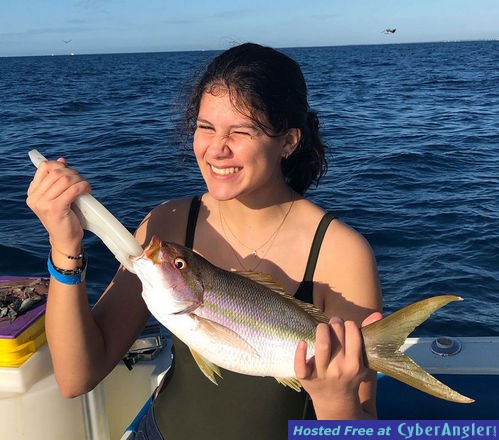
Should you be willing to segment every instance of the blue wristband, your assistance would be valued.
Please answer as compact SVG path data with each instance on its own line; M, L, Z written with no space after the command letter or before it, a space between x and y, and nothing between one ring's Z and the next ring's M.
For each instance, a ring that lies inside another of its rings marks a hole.
M85 257L83 257L82 262L82 266L74 270L68 270L57 268L53 263L51 257L51 253L49 253L47 263L49 274L56 280L61 283L69 285L74 285L82 283L84 281L86 272L87 262Z

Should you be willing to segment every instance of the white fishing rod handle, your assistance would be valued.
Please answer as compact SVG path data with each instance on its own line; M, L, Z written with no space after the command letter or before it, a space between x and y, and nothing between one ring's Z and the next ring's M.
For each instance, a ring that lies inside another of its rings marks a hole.
M118 261L130 271L135 273L134 269L129 257L142 254L143 249L133 236L103 205L90 194L85 194L78 197L71 207L79 219L83 228L96 234L114 255ZM47 159L36 150L30 150L29 156L33 164L38 168L39 164Z

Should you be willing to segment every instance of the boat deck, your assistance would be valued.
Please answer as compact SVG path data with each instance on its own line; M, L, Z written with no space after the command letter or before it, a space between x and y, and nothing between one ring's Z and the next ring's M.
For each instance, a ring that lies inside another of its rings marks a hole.
M417 390L388 376L379 375L377 396L378 418L389 420L499 420L499 408L496 402L496 397L499 392L499 338L489 337L464 337L455 339L461 344L458 352L454 354L440 355L432 351L435 346L436 338L408 338L402 350L442 382L459 392L475 400L472 404L460 404L439 399Z

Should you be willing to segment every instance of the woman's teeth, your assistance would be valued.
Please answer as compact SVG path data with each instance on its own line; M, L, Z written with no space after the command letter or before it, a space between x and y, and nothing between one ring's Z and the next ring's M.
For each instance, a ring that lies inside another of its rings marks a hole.
M211 168L214 173L220 175L225 175L234 174L240 171L240 168L238 167L220 168L214 167L216 166L211 165Z

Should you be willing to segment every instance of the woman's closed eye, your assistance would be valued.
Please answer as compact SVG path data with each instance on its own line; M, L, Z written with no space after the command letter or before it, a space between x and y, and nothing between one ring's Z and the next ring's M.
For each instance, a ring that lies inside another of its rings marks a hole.
M206 124L200 124L198 123L196 127L196 129L202 130L205 131L212 131L215 129L211 126Z
M242 130L235 130L231 132L229 136L236 135L244 136L253 137L253 134L251 132Z

